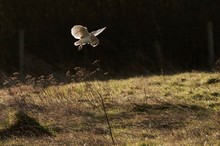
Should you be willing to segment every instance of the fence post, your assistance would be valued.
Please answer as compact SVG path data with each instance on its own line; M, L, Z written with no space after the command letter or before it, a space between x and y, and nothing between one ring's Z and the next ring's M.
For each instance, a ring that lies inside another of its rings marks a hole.
M208 44L208 64L210 68L212 67L214 60L214 45L213 30L213 25L212 21L208 21L207 24L207 30Z
M24 45L25 47L24 40L24 30L22 29L21 28L18 32L18 50L19 48L18 52L19 58L18 57L19 61L19 66L20 74L23 74L24 68Z

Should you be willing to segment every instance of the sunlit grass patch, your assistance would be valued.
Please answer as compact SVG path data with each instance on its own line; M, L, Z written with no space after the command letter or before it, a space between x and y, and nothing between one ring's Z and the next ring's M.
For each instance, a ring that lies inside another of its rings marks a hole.
M52 84L48 86L37 85L34 83L20 83L9 87L5 87L0 90L0 111L5 114L0 114L0 130L6 129L14 125L15 118L15 114L21 110L34 119L51 132L53 136L47 135L42 139L33 136L28 138L20 137L15 135L7 139L7 143L15 145L15 141L22 145L29 143L36 145L42 144L45 145L52 143L56 145L82 145L86 144L91 145L111 145L112 143L105 115L102 107L100 95L104 102L112 129L112 132L117 145L205 145L218 145L220 138L219 130L220 94L220 90L219 73L179 73L181 74L166 75L143 76L118 80L94 81L73 82L66 84Z

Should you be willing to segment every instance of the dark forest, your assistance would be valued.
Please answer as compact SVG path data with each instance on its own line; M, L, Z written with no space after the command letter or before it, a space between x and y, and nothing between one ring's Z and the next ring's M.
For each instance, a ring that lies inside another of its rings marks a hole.
M119 1L108 0L104 1L100 0L93 1L89 0L82 0L78 1L74 0L21 0L17 1L13 0L0 0L0 67L0 71L6 73L10 73L22 71L26 74L32 74L36 75L56 73L64 73L78 66L92 69L91 64L96 60L100 61L100 68L116 76L127 74L141 74L166 72L198 70L212 70L216 62L220 56L220 15L219 11L220 7L220 1L216 0L151 0L139 0L135 1L129 0L117 0ZM103 27L107 27L105 31L99 36L100 44L94 48L86 44L80 52L74 44L75 40L70 33L70 29L77 24L85 26L91 31ZM19 49L22 45L20 41L23 41L23 48L22 53Z

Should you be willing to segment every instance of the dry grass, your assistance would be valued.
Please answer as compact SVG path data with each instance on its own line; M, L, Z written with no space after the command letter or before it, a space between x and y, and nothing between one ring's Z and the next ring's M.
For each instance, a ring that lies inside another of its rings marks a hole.
M117 145L214 145L220 145L220 73L180 73L182 74L139 77L121 80L95 81L72 83L62 85L52 84L51 86L41 86L48 79L46 84L50 85L49 77L42 77L41 82L37 80L27 83L22 83L15 80L15 82L9 81L13 86L3 87L0 91L0 131L9 131L8 133L0 132L0 145L97 145L112 145L111 139L105 116L100 102L99 93L105 102L113 133ZM50 135L37 135L33 132L30 136L25 135L25 127L13 132L10 128L14 126L18 120L16 113L23 111L29 116L36 120L39 124L50 132Z

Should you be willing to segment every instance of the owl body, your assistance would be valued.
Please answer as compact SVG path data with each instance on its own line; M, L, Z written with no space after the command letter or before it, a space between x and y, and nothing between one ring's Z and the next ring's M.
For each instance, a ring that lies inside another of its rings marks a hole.
M71 34L72 34L74 38L79 39L79 40L74 43L75 46L79 46L78 49L79 50L81 50L83 46L84 45L89 44L93 47L95 47L99 44L99 40L96 36L100 34L102 32L103 32L106 27L99 29L95 31L93 31L89 33L86 27L79 25L75 25L71 30Z

